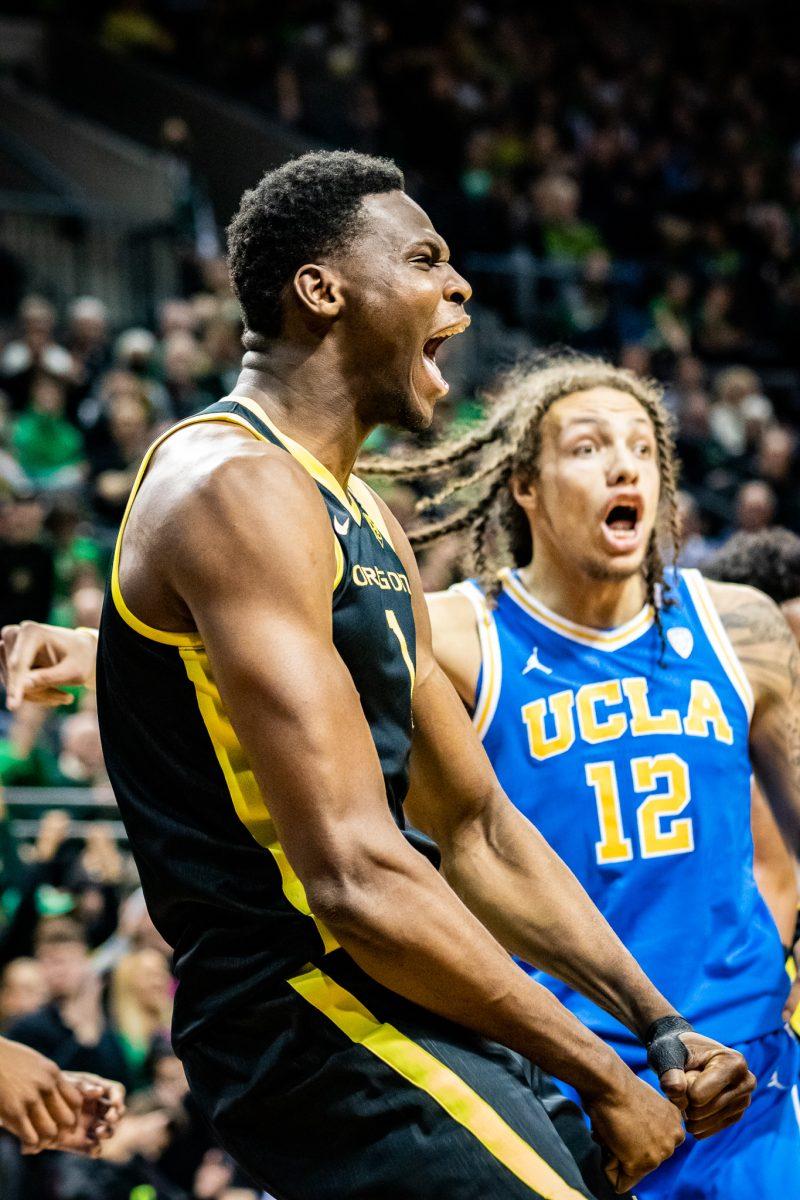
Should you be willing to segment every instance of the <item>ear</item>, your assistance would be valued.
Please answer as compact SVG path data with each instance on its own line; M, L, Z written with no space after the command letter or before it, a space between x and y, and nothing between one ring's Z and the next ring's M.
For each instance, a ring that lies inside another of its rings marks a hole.
M329 322L335 320L340 314L344 306L344 295L339 277L328 266L317 264L305 264L296 271L293 282L294 291L306 315Z
M526 513L530 519L535 515L537 504L536 480L518 475L512 475L509 486L515 501Z

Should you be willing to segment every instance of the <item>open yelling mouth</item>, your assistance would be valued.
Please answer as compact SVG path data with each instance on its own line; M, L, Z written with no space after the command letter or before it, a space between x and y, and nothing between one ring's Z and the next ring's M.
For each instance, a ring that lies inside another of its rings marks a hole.
M637 493L619 494L610 501L606 508L602 522L602 529L605 543L612 552L623 553L639 548L642 535L641 520L644 508L642 497Z
M465 331L470 323L470 318L466 317L459 322L440 330L426 340L422 348L421 356L424 368L436 390L439 396L445 395L450 387L444 378L436 361L437 352L443 343L450 338Z

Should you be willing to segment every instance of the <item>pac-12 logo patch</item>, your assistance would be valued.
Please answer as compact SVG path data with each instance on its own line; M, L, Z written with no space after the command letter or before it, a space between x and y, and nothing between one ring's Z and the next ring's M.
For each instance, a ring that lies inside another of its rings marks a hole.
M691 655L694 643L693 635L690 629L683 627L673 627L668 629L666 635L669 642L672 647L681 658L686 659Z

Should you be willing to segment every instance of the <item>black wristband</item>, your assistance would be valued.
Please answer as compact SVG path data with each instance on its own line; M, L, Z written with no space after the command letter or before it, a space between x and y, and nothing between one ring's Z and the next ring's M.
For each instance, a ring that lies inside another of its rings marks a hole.
M692 1026L683 1018L676 1016L666 1016L653 1022L647 1031L645 1038L649 1064L654 1073L660 1077L667 1071L671 1069L683 1070L688 1058L688 1051L678 1034L692 1031Z

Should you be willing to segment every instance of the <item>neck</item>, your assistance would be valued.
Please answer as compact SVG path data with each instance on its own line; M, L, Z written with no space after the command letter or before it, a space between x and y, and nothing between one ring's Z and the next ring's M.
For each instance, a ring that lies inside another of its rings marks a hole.
M335 361L321 347L313 352L286 342L274 342L267 351L247 351L233 395L242 394L257 403L280 430L309 450L345 488L364 441L374 426L363 421L359 414L352 380L345 380Z
M538 547L533 561L519 571L525 588L546 607L573 622L594 629L611 629L624 624L638 614L645 603L646 591L644 580L640 573L621 579L604 580L591 577L574 564L561 563L556 557L540 552Z

